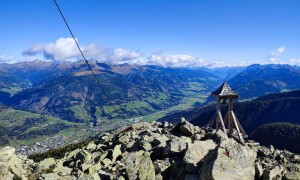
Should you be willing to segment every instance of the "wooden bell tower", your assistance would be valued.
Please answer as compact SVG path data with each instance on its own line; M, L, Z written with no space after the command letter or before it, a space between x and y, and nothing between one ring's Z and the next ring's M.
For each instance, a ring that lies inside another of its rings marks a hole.
M219 88L211 93L212 96L216 97L216 111L214 115L207 125L206 127L211 129L214 124L216 125L216 129L217 131L221 127L227 137L227 133L231 135L233 134L233 128L235 127L236 130L238 135L238 137L242 142L246 137L247 139L247 135L238 120L233 111L233 99L238 99L239 97L229 86L225 81ZM228 101L228 110L224 120L223 120L220 108L221 100L222 104L226 105ZM228 130L228 132L226 128L226 124L227 124Z

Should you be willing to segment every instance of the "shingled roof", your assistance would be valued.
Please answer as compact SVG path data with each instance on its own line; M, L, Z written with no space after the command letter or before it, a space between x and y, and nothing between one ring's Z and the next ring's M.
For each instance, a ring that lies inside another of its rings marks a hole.
M227 83L226 80L219 88L211 93L214 96L220 96L221 98L226 97L231 97L235 99L239 98L239 95L234 92Z

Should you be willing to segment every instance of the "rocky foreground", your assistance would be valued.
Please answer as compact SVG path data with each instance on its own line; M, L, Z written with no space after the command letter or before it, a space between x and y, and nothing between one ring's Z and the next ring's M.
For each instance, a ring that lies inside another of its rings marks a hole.
M241 143L232 138L226 138L224 133L221 131L206 132L202 129L189 123L183 119L180 123L175 126L166 122L162 123L155 122L151 123L139 123L116 131L110 134L106 133L95 142L91 142L84 148L75 150L66 154L64 158L60 159L48 158L36 164L25 156L15 155L15 149L11 147L6 147L0 150L0 179L85 179L116 179L120 180L127 179L131 180L138 179L144 180L165 179L174 179L193 180L202 179L206 180L215 179L229 180L274 179L300 179L300 157L292 153L275 149L272 146L267 148L252 143Z

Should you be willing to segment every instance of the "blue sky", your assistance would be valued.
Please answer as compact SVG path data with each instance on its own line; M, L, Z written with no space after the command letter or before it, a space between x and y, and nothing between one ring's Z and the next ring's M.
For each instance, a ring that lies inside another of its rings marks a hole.
M178 0L57 0L79 43L88 57L107 62L118 63L129 62L127 63L154 64L168 66L213 66L236 65L258 63L283 63L300 64L300 0ZM61 18L52 0L0 0L0 62L13 62L37 59L59 61L79 59L79 55Z

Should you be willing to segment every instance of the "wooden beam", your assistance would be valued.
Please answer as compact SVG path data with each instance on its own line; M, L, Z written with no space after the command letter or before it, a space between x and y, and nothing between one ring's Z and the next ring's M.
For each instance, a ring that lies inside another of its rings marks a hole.
M235 115L233 111L231 111L231 112L235 126L237 130L239 139L242 141L243 141L243 137L241 135L239 127L237 123L237 121Z
M216 124L216 130L219 130L219 116L217 115L215 120Z
M217 112L217 115L220 110L220 99L217 95L216 100L216 114ZM220 118L218 114L216 117L216 129L218 132L219 128L219 122Z
M228 125L229 133L232 134L233 132L233 120L232 122L233 117L232 117L231 113L233 110L233 103L232 99L229 99L229 104L228 102L229 105L228 110L229 118L228 116L229 120Z
M244 136L248 136L247 135L245 131L241 125L237 117L235 116L237 120L237 123L241 131ZM234 112L233 111L233 113L234 113Z
M225 126L223 120L222 116L220 111L218 111L219 118L224 132L226 136L227 137L228 137L227 134Z

